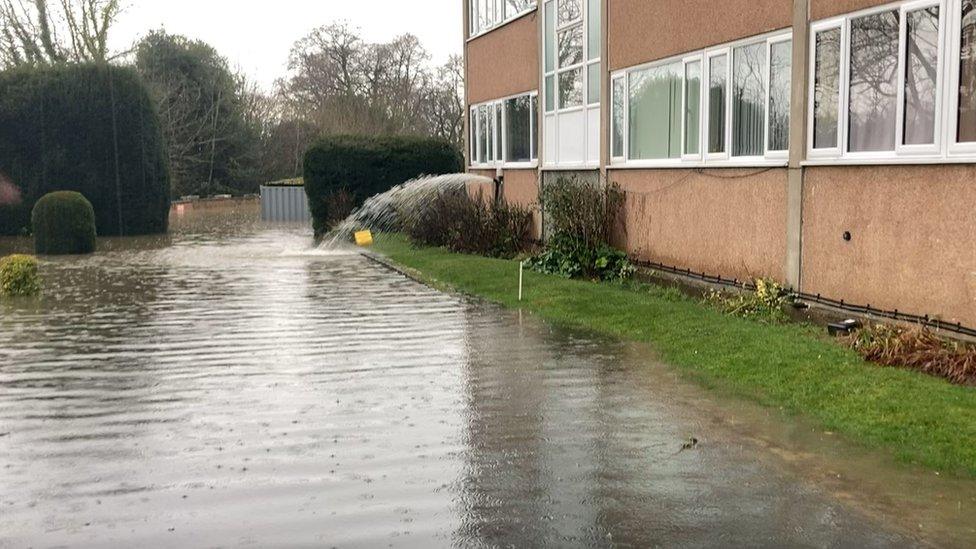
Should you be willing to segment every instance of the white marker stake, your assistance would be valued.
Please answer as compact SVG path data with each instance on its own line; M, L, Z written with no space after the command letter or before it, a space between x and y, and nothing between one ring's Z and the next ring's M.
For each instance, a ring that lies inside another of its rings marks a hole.
M518 299L520 303L523 299L523 284L524 274L523 276L524 270L524 262L520 262L519 277L519 286Z

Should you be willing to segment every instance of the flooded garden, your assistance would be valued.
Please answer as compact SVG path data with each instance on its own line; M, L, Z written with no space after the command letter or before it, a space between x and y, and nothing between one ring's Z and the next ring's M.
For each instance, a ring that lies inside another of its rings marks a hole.
M972 534L972 484L932 480L890 465L770 412L722 399L688 383L654 360L652 349L552 327L528 315L429 288L351 248L314 249L310 228L261 225L251 204L174 216L168 236L100 240L95 256L43 259L44 294L38 298L0 302L0 547L47 546L515 546L923 546L930 542L963 546ZM29 240L1 239L0 255L29 249Z

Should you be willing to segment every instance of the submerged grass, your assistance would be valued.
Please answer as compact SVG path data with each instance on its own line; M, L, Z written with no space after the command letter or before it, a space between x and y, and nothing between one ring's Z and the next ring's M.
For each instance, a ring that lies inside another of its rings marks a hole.
M976 391L916 372L869 365L852 350L828 338L811 325L763 323L729 316L666 287L642 284L603 284L525 272L525 301L517 302L517 262L450 253L441 249L415 248L399 235L382 235L377 241L377 250L404 267L417 271L419 276L434 286L479 296L506 306L526 309L555 324L586 329L619 338L652 344L663 359L702 384L802 416L867 447L890 451L901 461L963 476L976 477Z

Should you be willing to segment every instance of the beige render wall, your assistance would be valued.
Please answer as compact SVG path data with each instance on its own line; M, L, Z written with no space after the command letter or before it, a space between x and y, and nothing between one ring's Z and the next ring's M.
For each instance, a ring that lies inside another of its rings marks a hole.
M792 1L785 0L610 0L608 4L609 38L609 66L612 71L764 33L792 27Z
M976 165L904 166L819 167L807 169L804 194L802 277L804 291L858 304L922 315L937 315L948 322L976 326L976 220L973 207L976 202ZM853 239L846 243L842 235L849 230Z
M539 54L538 18L540 11L535 11L504 25L468 42L466 46L468 104L475 104L525 92L538 90L540 77Z
M620 235L618 244L637 258L742 280L758 277L769 277L782 281L785 275L787 170L778 168L770 170L744 169L715 169L702 172L681 169L615 170L610 172L608 180L618 183L627 194L622 220L626 233Z

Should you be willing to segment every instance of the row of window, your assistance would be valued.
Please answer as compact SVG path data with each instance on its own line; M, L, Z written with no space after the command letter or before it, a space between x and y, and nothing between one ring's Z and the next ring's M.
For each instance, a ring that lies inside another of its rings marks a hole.
M706 50L679 58L627 70L612 76L611 155L615 163L651 164L671 164L772 159L786 156L789 146L792 44L789 33Z
M911 0L815 23L811 27L808 154L810 161L872 161L971 158L976 154L976 0ZM680 57L620 71L611 75L610 151L613 164L638 166L714 164L781 164L788 155L790 136L792 39L788 31L716 47ZM599 43L585 35L584 7L592 0L545 0L545 43L558 45L544 51L545 113L560 112L599 102ZM507 118L508 100L472 109L472 157L477 164L535 161L535 118L521 123L532 142L510 156L504 136L514 130ZM530 98L528 110L535 111L534 99Z
M535 92L488 103L477 105L471 108L470 128L471 132L471 165L477 167L515 166L522 165L531 166L538 160L537 141L538 98Z
M809 100L811 104L808 158L813 159L839 159L948 158L976 153L976 0L922 0L902 3L817 23L812 28L811 59L813 74Z
M470 0L470 35L475 36L493 29L536 8L538 0Z

